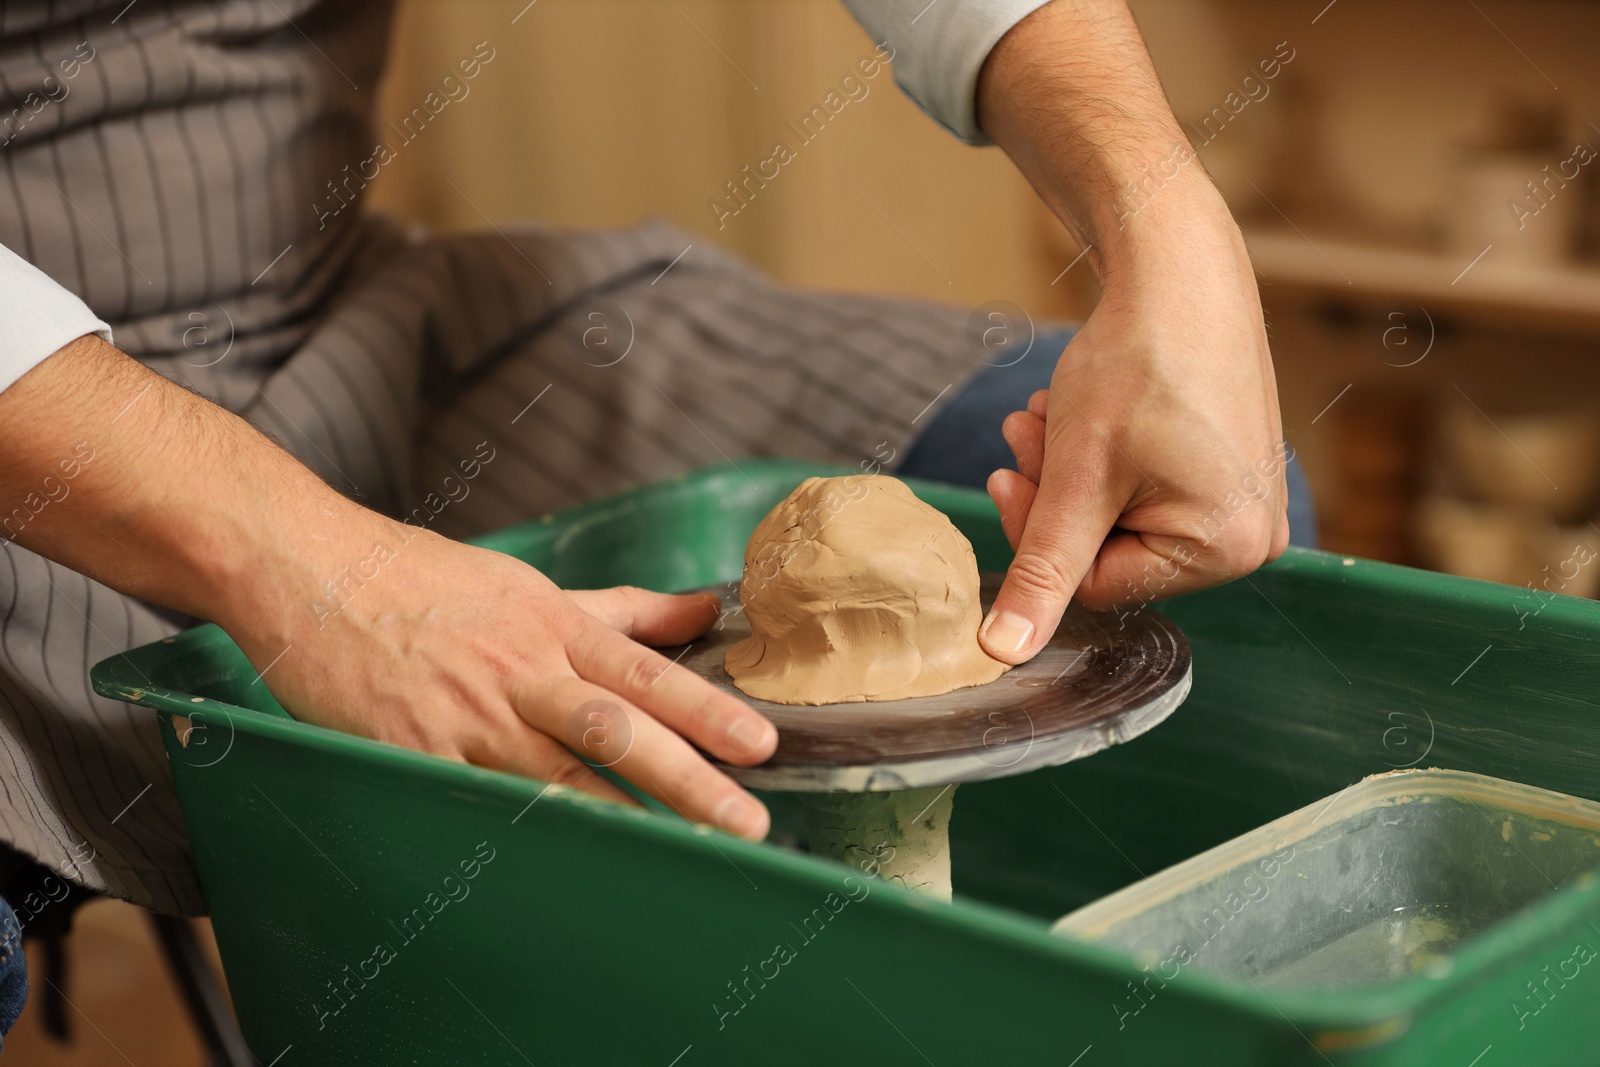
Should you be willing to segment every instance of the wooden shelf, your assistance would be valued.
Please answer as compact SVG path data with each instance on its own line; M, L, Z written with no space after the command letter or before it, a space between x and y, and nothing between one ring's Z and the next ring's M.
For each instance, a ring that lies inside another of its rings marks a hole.
M1493 248L1474 264L1470 258L1441 252L1389 247L1296 230L1246 226L1243 231L1255 266L1263 281L1263 297L1270 302L1278 295L1395 309L1403 305L1420 305L1431 313L1453 313L1459 318L1507 328L1600 338L1600 268L1581 264L1534 267L1495 263Z

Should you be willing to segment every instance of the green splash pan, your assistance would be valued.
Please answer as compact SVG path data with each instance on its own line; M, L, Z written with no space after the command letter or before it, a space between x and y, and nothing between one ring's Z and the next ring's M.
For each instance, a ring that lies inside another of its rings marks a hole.
M1295 549L1248 579L1161 605L1192 641L1195 683L1188 702L1151 734L1075 763L962 787L952 829L956 901L936 903L774 843L753 844L702 831L659 809L633 811L292 721L223 632L206 625L95 666L96 690L157 711L239 1018L262 1064L499 1064L638 1065L883 1063L984 1064L1452 1065L1595 1063L1600 974L1580 973L1529 1017L1527 984L1586 944L1600 949L1600 888L1588 873L1547 892L1423 973L1333 991L1295 991L1187 967L1135 1016L1126 1007L1142 962L1125 949L1050 936L1056 918L1371 775L1411 764L1469 771L1600 800L1600 604ZM629 583L669 591L738 579L745 538L765 512L808 475L846 473L782 460L742 460L589 504L482 539L572 587ZM979 492L918 483L913 487L968 534L984 570L1004 570L1010 555L992 504ZM779 842L791 812L774 797Z

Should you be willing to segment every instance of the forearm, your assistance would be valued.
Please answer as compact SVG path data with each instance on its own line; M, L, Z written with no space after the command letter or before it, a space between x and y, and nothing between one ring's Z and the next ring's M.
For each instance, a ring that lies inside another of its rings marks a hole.
M64 346L0 394L0 502L2 535L123 592L215 621L228 631L286 709L304 721L625 801L626 796L573 754L602 762L689 817L759 840L769 824L765 809L700 754L743 765L765 761L776 746L776 730L753 710L632 639L676 645L701 636L717 616L716 598L617 589L565 594L534 568L498 553L463 545L377 514L343 497L244 421L153 373L95 337ZM382 586L355 597L380 566Z
M335 550L356 531L388 522L348 500L243 420L154 373L92 335L72 342L0 393L0 535L133 596L229 625L264 604L263 588L277 584L279 601L308 603L314 596L314 570L305 548L319 542Z
M996 471L989 484L1016 555L979 638L994 657L1020 663L1041 649L1072 596L1094 609L1146 602L1239 577L1282 552L1288 538L1275 383L1254 273L1238 228L1172 114L1124 0L1056 0L1016 23L991 51L978 80L977 118L987 135L1006 150L1042 197L1083 243L1104 288L1101 298L1056 364L1049 388L1002 428L1017 457L1019 469ZM1213 518L1228 501L1247 498L1262 503L1217 532Z
M978 79L978 119L985 133L1004 149L1054 212L1090 250L1087 258L1102 277L1136 259L1143 249L1173 242L1201 227L1225 234L1233 228L1226 207L1193 152L1169 106L1132 17L1124 0L1059 0L1037 10L1013 27L991 51Z

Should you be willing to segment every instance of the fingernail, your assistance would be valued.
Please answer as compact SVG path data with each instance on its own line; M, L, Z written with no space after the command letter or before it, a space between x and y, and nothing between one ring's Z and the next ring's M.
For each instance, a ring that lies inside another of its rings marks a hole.
M714 823L727 831L742 837L759 839L764 836L767 822L767 815L763 805L744 793L730 795L718 807L714 816Z
M980 630L980 635L992 650L1005 653L1019 653L1026 647L1034 632L1034 625L1030 620L1013 612L1003 611L991 615Z
M752 721L748 718L741 716L733 721L726 730L725 737L730 747L738 753L754 755L759 750L767 739L768 729L764 724Z

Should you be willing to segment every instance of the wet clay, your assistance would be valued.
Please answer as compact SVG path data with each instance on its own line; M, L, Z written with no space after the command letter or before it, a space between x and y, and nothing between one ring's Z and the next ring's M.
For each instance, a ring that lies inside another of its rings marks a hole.
M884 474L808 479L759 523L746 548L740 598L752 635L728 649L724 667L741 692L776 703L814 705L935 695L992 681L1009 668L985 654L976 638L982 615L977 564L970 543L941 512L917 499L905 484Z

